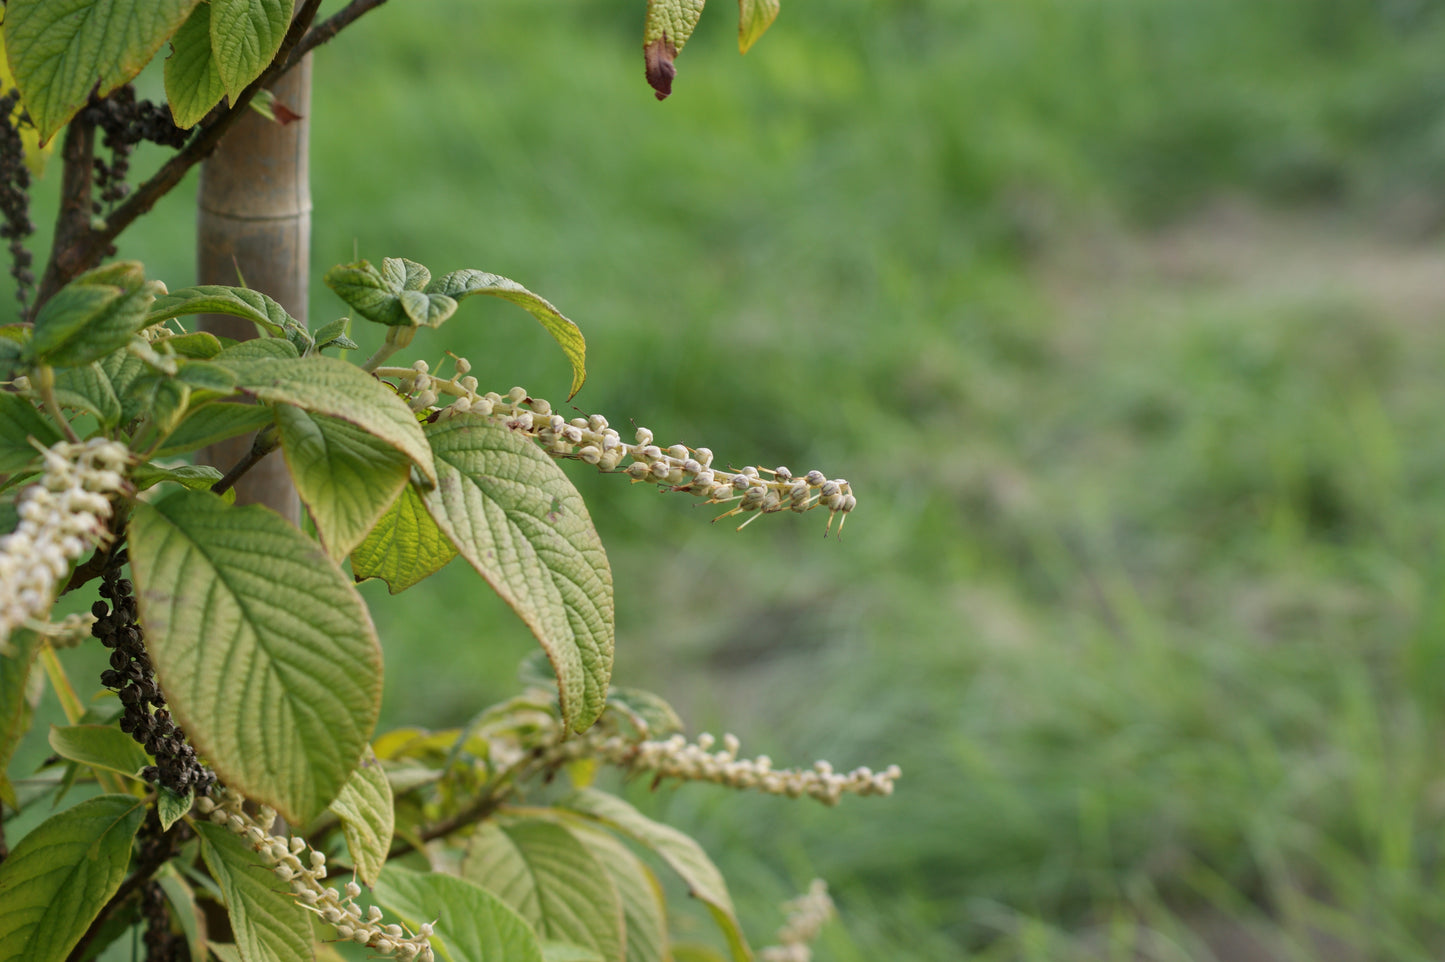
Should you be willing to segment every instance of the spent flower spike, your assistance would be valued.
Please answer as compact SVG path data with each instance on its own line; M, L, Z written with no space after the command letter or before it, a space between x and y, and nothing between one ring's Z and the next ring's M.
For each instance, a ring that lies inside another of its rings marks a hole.
M69 573L72 563L105 539L112 510L110 498L128 491L124 473L130 453L124 445L101 437L84 442L61 441L48 448L37 447L44 458L41 478L21 492L17 504L19 522L14 531L0 537L0 650L4 650L11 632L31 619L44 619L54 601L59 584Z
M634 481L656 484L664 490L689 493L710 503L732 505L714 520L745 514L750 515L737 528L745 527L759 515L788 511L800 513L821 507L829 511L827 534L837 515L840 535L847 516L858 502L846 479L830 479L816 469L797 476L785 466L770 468L747 466L735 471L716 467L712 450L677 444L664 448L656 444L652 430L638 426L629 442L599 414L569 418L554 412L551 403L516 386L504 395L494 392L480 394L466 358L456 358L454 376L446 381L431 373L425 361L418 361L410 368L378 368L376 375L396 379L396 386L414 410L433 412L428 416L442 418L471 414L491 418L536 440L551 456L581 460L605 472L625 473ZM454 399L444 406L436 407L443 395Z
M327 876L326 858L323 853L311 848L305 839L295 836L288 838L271 834L270 829L276 818L274 810L262 805L254 817L245 810L243 797L232 789L220 787L208 797L198 797L195 802L196 809L212 821L247 839L255 851L269 864L277 878L289 885L299 904L321 918L335 929L339 937L404 962L434 962L434 953L429 940L433 930L430 923L421 925L419 932L411 933L398 924L382 924L383 912L372 905L365 913L356 902L362 888L354 881L348 881L341 892L322 882Z
M814 879L806 893L784 904L787 914L785 922L776 935L779 944L763 948L759 954L760 962L811 962L812 954L810 943L816 940L822 928L834 915L834 904L828 893L826 883L820 879Z

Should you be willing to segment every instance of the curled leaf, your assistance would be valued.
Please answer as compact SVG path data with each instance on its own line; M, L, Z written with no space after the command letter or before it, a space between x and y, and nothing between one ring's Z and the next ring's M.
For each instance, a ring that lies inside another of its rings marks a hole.
M643 41L647 81L654 89L657 99L661 100L670 95L676 72L674 61L690 37L702 13L705 0L648 0Z

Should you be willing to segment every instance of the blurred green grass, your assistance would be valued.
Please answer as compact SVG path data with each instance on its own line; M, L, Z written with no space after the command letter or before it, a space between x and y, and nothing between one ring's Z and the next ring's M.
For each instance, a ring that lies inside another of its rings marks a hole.
M848 801L835 810L688 787L642 800L703 838L730 874L758 941L780 920L774 906L819 873L832 882L844 919L824 936L820 959L1438 959L1445 945L1439 850L1445 822L1445 580L1439 419L1445 152L1445 4L1423 0L1215 0L843 0L823 7L794 1L752 54L737 57L730 8L714 5L682 57L673 99L658 105L641 79L639 3L433 2L387 5L317 54L313 126L315 323L341 310L318 279L331 262L403 254L439 270L474 266L514 277L562 307L588 334L590 379L576 405L743 462L819 469L851 479L861 502L841 541L823 541L821 518L768 517L737 535L686 500L575 471L613 560L618 589L618 680L671 694L700 727L729 728L778 761L905 767L894 799ZM445 725L508 693L529 637L456 564L396 600L366 586L387 647L387 719ZM464 353L484 383L565 396L566 363L532 321L509 306L471 303L420 351ZM190 278L188 200L177 198L121 246L176 285Z

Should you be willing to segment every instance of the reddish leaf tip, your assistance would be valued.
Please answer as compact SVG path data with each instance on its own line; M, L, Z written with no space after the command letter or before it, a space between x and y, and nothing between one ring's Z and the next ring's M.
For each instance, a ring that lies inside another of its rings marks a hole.
M664 32L663 36L645 46L645 54L646 74L648 82L654 89L656 98L660 100L666 99L672 91L672 84L676 74L674 62L678 50Z

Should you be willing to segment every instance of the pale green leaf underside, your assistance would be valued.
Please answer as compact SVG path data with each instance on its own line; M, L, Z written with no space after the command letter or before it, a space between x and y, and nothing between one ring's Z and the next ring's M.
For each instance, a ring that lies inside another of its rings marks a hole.
M387 583L390 594L399 593L439 570L457 555L457 550L441 531L427 510L415 488L409 484L378 521L364 540L351 554L351 566L357 581L378 577Z
M414 930L424 923L436 920L433 946L442 962L543 962L535 933L521 917L493 895L471 882L448 875L416 872L392 864L387 867L374 889L375 899Z
M145 814L142 801L127 795L99 795L52 816L19 841L0 867L0 962L61 962L119 886L129 865L131 844Z
M428 511L461 554L513 608L538 638L558 677L561 710L565 722L578 732L589 726L604 708L613 657L614 620L611 571L605 553L580 496L555 463L530 440L487 418L463 415L430 424L426 432L437 462L438 486L422 496Z
M288 404L355 424L407 456L430 481L436 478L436 470L431 450L415 415L403 401L380 381L353 365L336 358L317 356L305 358L227 358L225 352L216 359L237 374L239 389L263 401Z
M266 862L242 839L221 826L197 820L196 827L201 837L201 853L207 867L222 891L242 962L311 962L313 939L310 918L291 893L275 878Z
M317 527L318 535L332 558L343 559L360 543L405 487L410 473L410 461L400 451L350 423L287 405L277 405L275 411L282 448L292 478Z
M167 99L176 125L185 129L191 128L219 103L226 90L212 53L210 29L211 25L211 4L200 2L172 39L173 52L164 64L164 82Z
M376 720L381 694L381 654L370 616L351 582L314 542L269 509L258 506L232 507L208 493L181 491L152 505L138 503L129 527L130 552L151 658L174 715L222 780L249 797L272 805L291 821L304 824L334 799L357 764Z
M213 55L220 78L232 101L267 67L279 49L292 15L292 0L211 0L212 9L210 29Z
M43 140L48 140L84 105L93 89L103 96L136 76L187 17L198 0L9 0L5 13L4 39L11 72Z
M368 887L374 885L385 865L390 850L394 826L394 808L392 790L385 772L368 745L358 766L329 808L341 821L348 847L359 878Z
M585 339L577 325L565 316L549 302L508 278L477 270L459 270L447 274L429 284L426 292L444 294L458 301L473 295L489 295L507 300L526 310L535 317L559 344L572 367L572 380L569 393L569 399L579 391L586 379L585 357L586 353Z
M627 962L666 962L670 955L664 894L660 884L650 868L624 844L609 833L579 824L568 826L572 833L593 855L597 861L611 877L620 898L624 914Z
M470 841L462 874L497 895L536 928L541 937L591 948L610 962L623 962L624 926L622 903L609 875L592 855L566 828L553 822L531 819L483 824Z
M619 797L589 789L583 789L567 797L560 807L583 814L655 851L686 883L691 894L706 904L729 943L734 959L740 962L751 959L752 955L737 919L723 876L696 841L675 828L649 819Z
M52 749L62 757L81 764L116 772L129 777L138 778L138 772L151 762L143 748L128 735L113 725L51 726L48 740Z

